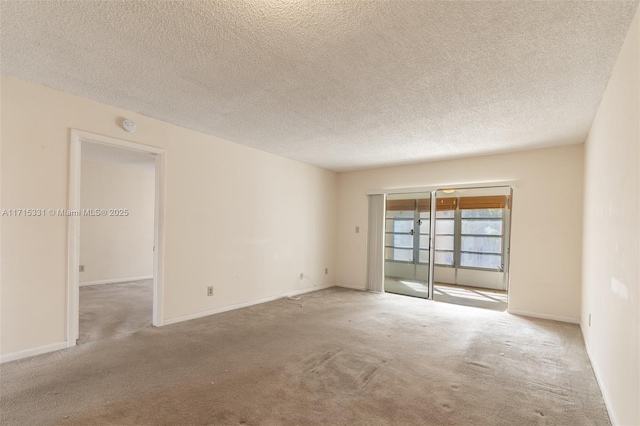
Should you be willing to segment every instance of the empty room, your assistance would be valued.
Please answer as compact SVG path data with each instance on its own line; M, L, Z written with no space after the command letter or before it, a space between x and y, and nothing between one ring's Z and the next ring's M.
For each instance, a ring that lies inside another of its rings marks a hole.
M338 0L34 1L0 0L0 423L4 425L640 425L640 14L637 1L344 1Z

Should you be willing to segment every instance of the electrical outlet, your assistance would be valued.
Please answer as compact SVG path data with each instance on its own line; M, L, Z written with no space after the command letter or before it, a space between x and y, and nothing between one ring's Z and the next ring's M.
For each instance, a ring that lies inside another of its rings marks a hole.
M85 265L79 265L79 272L85 272Z
M212 286L208 286L207 289L207 296L213 296L214 291L214 287Z
M302 273L300 273L300 279L302 280L304 278L304 274Z
M329 274L328 273L328 268L325 268L325 275Z
M357 226L355 228L355 233L360 233L360 228L361 227Z

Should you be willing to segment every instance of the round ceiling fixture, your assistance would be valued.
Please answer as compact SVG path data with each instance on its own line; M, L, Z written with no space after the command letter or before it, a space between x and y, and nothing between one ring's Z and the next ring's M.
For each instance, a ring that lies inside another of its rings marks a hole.
M127 132L131 133L135 132L137 127L136 123L132 120L128 119L126 119L122 121L122 128Z

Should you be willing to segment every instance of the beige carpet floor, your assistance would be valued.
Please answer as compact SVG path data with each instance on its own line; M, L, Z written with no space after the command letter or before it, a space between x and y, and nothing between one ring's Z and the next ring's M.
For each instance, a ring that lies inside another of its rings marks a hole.
M507 293L503 291L473 287L467 287L458 285L438 283L434 283L434 293L433 300L440 302L456 304L472 307L502 311L507 310ZM429 293L427 282L406 279L386 276L384 284L385 291L390 293L414 297L427 298Z
M159 328L150 327L57 352L1 365L0 422L4 425L132 425L286 425L293 424L306 425L610 425L608 417L577 326L401 296L335 288L305 294L302 307L282 300Z
M105 284L80 287L80 309L79 334L78 345L116 337L134 332L151 325L152 317L153 289L153 279L121 283Z
M507 299L507 292L503 291L489 289L469 287L447 284L436 283L434 286L434 300L438 302L450 303L479 308L501 311L505 311L508 306Z

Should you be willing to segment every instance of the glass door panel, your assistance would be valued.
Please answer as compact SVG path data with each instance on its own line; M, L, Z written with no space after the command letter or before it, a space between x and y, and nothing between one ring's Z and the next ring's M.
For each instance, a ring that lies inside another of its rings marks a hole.
M428 299L429 293L430 223L430 207L431 197L429 193L423 194L413 194L389 195L387 198L385 228L385 292L400 294Z
M508 286L509 237L512 192L510 187L491 187L487 188L457 188L436 191L433 202L435 206L434 266L432 276L434 300L456 303L499 310L506 310L506 293Z

